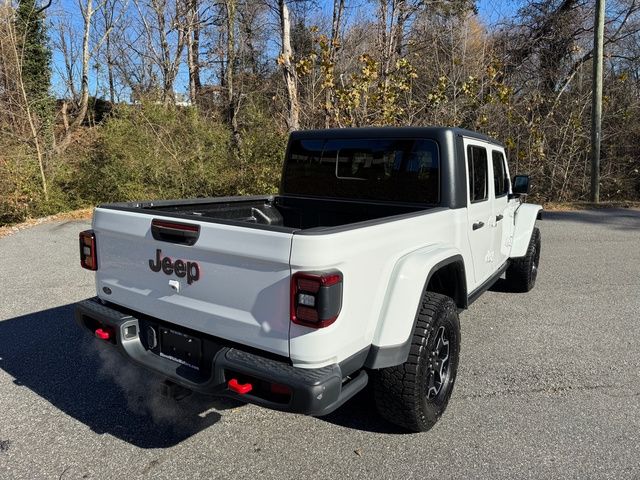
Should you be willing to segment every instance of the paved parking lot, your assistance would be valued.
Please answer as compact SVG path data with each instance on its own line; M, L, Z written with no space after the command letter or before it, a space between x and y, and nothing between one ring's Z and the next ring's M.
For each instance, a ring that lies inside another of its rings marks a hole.
M528 294L508 294L500 283L462 314L462 354L457 385L446 413L437 427L424 434L405 434L378 418L365 392L327 418L307 418L193 396L176 403L156 396L157 379L125 363L110 350L102 351L72 321L72 303L93 295L93 275L79 268L77 256L77 232L88 227L86 222L48 223L0 239L0 478L102 479L111 478L245 478L258 476L284 478L640 478L640 210L606 210L584 212L548 213L540 225L543 241L541 268L536 289Z

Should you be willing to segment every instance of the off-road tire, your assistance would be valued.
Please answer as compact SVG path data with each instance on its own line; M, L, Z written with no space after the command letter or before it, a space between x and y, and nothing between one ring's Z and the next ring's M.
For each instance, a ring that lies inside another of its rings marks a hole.
M510 264L506 272L506 281L511 290L515 292L527 292L533 289L537 278L541 248L541 236L538 228L534 227L527 251L525 256L520 258L512 259Z
M460 328L457 308L452 298L436 293L426 292L421 302L414 331L409 355L406 361L400 365L378 370L372 371L375 401L377 409L381 416L392 423L414 432L426 431L433 427L445 410L452 392L457 372L460 347ZM436 357L442 358L444 354L443 331L446 337L448 352L446 378L441 384L439 391L435 391L430 382L434 378L433 367Z

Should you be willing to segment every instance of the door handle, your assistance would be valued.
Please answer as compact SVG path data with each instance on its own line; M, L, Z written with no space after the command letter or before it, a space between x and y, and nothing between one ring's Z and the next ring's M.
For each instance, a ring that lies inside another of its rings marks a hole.
M496 216L496 222L498 222L502 220L504 218L502 214L500 214Z
M472 230L477 230L481 228L485 225L484 222L480 221L481 222L474 223L472 227L474 229Z

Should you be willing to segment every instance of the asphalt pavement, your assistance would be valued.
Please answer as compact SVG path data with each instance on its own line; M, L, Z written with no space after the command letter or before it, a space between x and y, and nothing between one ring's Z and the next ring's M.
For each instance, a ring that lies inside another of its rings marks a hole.
M542 255L537 287L528 294L509 293L500 282L461 315L462 351L456 387L445 415L431 431L417 435L403 432L379 419L365 391L329 417L315 418L293 415L194 395L177 402L156 395L157 379L99 346L73 322L73 303L94 295L93 275L79 267L77 233L88 227L88 222L76 221L43 224L0 239L0 479L271 478L640 478L640 210L604 210L583 212L548 213L539 224L542 234Z

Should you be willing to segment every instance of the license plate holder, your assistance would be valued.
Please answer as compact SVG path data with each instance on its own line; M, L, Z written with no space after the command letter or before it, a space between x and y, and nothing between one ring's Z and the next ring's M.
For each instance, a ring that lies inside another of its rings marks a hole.
M167 358L196 370L200 370L201 359L202 355L202 340L196 337L164 327L160 327L160 356Z

